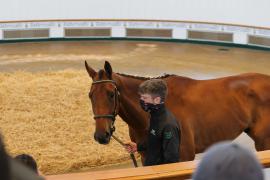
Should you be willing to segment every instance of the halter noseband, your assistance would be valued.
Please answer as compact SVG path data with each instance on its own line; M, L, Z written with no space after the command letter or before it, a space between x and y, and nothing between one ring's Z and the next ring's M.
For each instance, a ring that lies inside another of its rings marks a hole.
M94 115L94 119L97 119L95 120L102 118L108 118L112 119L113 123L112 122L111 133L115 131L114 122L116 117L118 113L117 112L117 104L119 107L119 97L120 93L118 89L117 90L116 82L113 80L99 80L97 81L93 81L92 84L93 85L104 83L112 83L115 87L115 91L114 95L115 99L114 104L114 109L113 114L98 115Z

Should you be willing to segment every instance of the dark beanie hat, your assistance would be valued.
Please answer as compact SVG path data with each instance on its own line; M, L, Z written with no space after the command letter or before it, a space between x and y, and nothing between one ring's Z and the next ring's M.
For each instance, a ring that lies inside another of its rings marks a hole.
M229 142L224 142L211 146L206 152L193 175L193 180L263 180L264 178L262 167L253 153L237 144Z

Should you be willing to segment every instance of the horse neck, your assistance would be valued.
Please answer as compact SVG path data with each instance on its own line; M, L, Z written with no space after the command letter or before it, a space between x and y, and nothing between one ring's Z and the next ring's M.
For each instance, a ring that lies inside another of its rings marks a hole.
M120 92L120 103L119 116L131 127L135 130L140 131L145 131L147 128L148 124L148 120L147 113L144 112L139 105L139 96L137 91L139 87L139 86L143 81L143 80L130 77L125 77L121 75L115 74L114 77L116 79L118 88Z

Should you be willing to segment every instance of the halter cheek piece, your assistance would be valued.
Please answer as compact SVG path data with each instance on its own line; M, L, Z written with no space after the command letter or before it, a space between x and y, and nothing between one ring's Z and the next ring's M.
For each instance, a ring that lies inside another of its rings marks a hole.
M112 83L114 86L115 87L114 92L114 110L112 114L98 115L94 115L94 119L97 120L101 118L108 118L112 119L112 126L110 127L110 131L111 135L115 130L115 126L114 125L115 119L118 113L117 110L117 106L118 108L120 104L119 99L120 93L118 89L117 90L116 82L113 80L97 80L99 81L95 81L91 84L94 85L104 83Z
M118 113L117 110L117 105L119 108L120 102L119 98L120 94L119 90L117 88L116 82L113 80L98 80L93 82L92 85L104 83L111 83L113 84L115 88L114 93L115 100L114 101L114 109L113 114L98 115L94 115L94 119L96 120L100 118L111 118L112 120L112 126L110 128L110 132L112 137L117 141L124 146L126 145L123 142L113 135L113 133L115 130L114 121L115 123L115 117L116 117ZM138 167L137 162L133 153L130 153L130 156L133 162L135 167Z

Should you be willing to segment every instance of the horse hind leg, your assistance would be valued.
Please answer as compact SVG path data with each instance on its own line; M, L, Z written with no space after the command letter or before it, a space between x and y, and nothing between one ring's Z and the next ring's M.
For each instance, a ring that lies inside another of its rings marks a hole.
M254 139L255 143L255 147L257 151L259 151L270 150L270 138L269 136L265 137L263 136L259 136L261 137L257 137Z
M257 151L270 150L270 106L266 107L268 108L264 107L261 111L260 109L259 115L253 125L247 129L246 133L253 139L255 143L255 147Z

